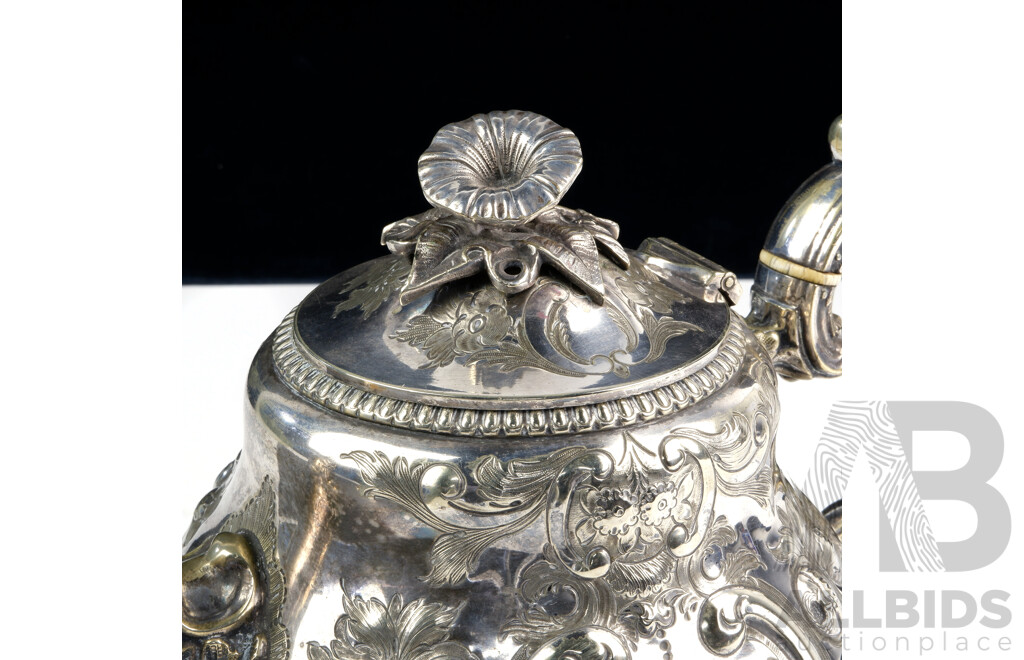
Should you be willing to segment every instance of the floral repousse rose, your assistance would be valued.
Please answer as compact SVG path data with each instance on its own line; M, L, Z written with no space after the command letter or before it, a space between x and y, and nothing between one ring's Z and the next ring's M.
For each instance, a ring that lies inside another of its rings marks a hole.
M670 517L678 524L686 524L694 511L690 499L694 492L695 478L691 466L687 466L673 481L660 483L651 487L642 501L641 512L641 517L644 523L653 526L658 526Z
M593 543L599 536L606 537L621 551L631 546L637 531L641 530L640 521L640 503L635 493L627 488L604 488L599 490L592 490L585 495L581 503L586 515L576 530L577 538L584 544Z
M621 552L628 552L638 540L648 543L658 543L670 526L691 524L695 508L694 497L700 497L693 465L686 465L670 479L654 483L634 484L629 487L592 489L583 496L580 503L585 515L576 528L577 539L585 545L600 543L599 537L605 537Z

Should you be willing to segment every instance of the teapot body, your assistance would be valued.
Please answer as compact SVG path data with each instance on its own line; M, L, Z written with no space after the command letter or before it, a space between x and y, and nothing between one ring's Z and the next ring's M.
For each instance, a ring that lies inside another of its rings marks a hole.
M735 314L730 325L735 364L714 363L679 386L696 400L702 386L715 391L669 415L588 433L480 440L401 428L331 412L313 402L297 398L274 364L274 334L260 350L249 374L245 442L241 454L212 493L186 545L219 535L239 512L260 510L277 537L261 551L264 572L281 571L285 585L264 601L247 637L243 627L223 637L236 651L259 650L258 627L287 631L280 658L421 658L441 646L440 657L557 658L574 649L584 658L722 657L742 652L769 657L780 649L800 650L792 657L839 658L841 587L841 544L819 511L778 472L773 449L779 412L775 371L767 352ZM196 638L197 651L210 639Z
M839 658L841 654L841 540L828 520L780 473L773 454L780 411L776 368L810 354L792 347L802 328L780 312L743 319L730 308L740 294L735 275L666 239L647 240L636 252L619 247L615 222L554 205L578 171L578 144L570 133L535 115L513 112L482 115L442 130L420 162L424 190L435 209L387 226L383 240L394 254L368 262L322 284L286 317L258 351L248 375L243 449L199 504L183 544L183 658L358 660L527 659L628 660L706 657ZM486 137L504 132L536 140L542 155L504 163L501 180L468 191L450 182L465 164L448 153L478 132ZM762 277L761 299L784 312L789 300ZM507 184L508 167L541 172L521 187Z

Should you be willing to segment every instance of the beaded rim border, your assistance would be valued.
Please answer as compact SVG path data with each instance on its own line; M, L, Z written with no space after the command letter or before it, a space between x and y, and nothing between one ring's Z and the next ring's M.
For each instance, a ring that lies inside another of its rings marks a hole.
M717 355L702 368L674 383L641 393L606 402L540 410L488 410L448 407L405 401L374 393L342 381L318 368L300 349L295 339L294 320L297 306L283 320L273 334L271 350L275 369L286 385L298 394L326 408L349 416L390 426L438 434L484 437L520 437L574 434L629 426L671 414L705 399L718 390L736 373L745 355L742 322L735 314L731 315L729 328Z

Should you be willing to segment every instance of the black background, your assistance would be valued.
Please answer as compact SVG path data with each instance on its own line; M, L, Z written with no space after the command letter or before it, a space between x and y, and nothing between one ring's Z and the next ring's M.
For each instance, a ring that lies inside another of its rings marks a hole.
M379 246L380 229L390 222L428 209L416 176L416 161L439 127L480 112L516 108L541 113L575 132L583 145L584 169L562 203L618 221L623 245L635 248L646 236L668 236L741 274L752 273L764 235L782 203L804 179L829 160L826 129L841 110L841 4L834 2L798 7L767 3L714 6L565 3L456 2L411 5L338 3L194 2L184 13L183 281L187 283L318 281L387 250Z

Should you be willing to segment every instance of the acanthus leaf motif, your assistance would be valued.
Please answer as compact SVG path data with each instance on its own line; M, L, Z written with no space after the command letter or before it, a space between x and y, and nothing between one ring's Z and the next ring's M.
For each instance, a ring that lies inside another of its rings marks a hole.
M565 304L561 303L554 306L548 315L545 324L545 335L549 340L552 347L558 354L575 363L583 364L587 361L572 348L569 325L565 317Z
M332 318L336 318L341 312L359 309L362 313L362 319L365 320L393 295L395 291L401 288L406 281L411 267L407 260L397 256L379 258L370 263L368 267L344 283L338 293L345 297L334 307Z
M466 245L465 249L451 250L452 246L467 242L473 238L473 226L443 217L421 223L421 232L415 246L410 275L400 294L400 303L406 304L423 293L434 289L446 283L471 276L484 268L485 257L483 245Z
M649 308L642 307L638 310L641 324L648 338L650 346L648 354L641 362L651 362L661 357L665 352L669 339L679 336L691 331L701 331L700 327L692 323L665 318L658 319Z
M560 271L573 283L589 295L598 305L604 302L604 289L596 242L592 231L581 224L566 222L563 215L547 214L538 218L534 226L535 233L527 239L528 243L534 246Z
M815 547L815 538L793 536L805 501L783 493L790 487L780 480L776 507L794 509L792 522L782 513L782 542L768 549L792 564L796 603L756 577L766 570L755 541L739 522L733 527L725 516L712 514L716 488L730 487L732 497L741 496L744 481L763 479L762 462L773 428L758 430L755 419L766 411L758 406L744 423L733 420L716 433L694 434L679 428L663 438L656 450L630 434L623 434L621 449L614 458L606 451L576 445L540 456L503 460L489 453L464 466L424 460L389 459L381 453L353 452L368 496L390 500L437 532L430 559L432 569L425 582L432 586L453 585L471 577L478 559L501 538L524 532L543 516L547 518L547 540L543 554L509 574L519 605L501 630L520 646L515 658L529 658L543 649L570 648L581 631L604 630L624 658L630 658L640 640L660 639L680 614L688 621L701 616L714 593L749 593L804 615L781 632L805 637L810 626L827 635L835 630L828 588L816 566L828 566L832 557ZM760 445L754 453L733 450L735 429L744 429L747 442ZM607 570L598 571L585 561L599 547L605 554ZM423 480L425 473L440 469L449 470L448 478ZM427 492L436 483L450 484L443 492ZM762 406L774 405L774 392L767 394ZM682 529L683 553L673 534ZM764 387L775 388L763 373L760 378ZM444 515L448 508L458 511L458 516ZM792 559L801 551L808 561ZM755 635L752 641L771 644ZM748 471L743 461L757 467Z
M448 470L453 478L465 481L462 471L446 464L420 460L410 464L404 457L389 458L381 452L354 451L341 457L356 462L365 487L364 496L391 501L440 534L431 548L431 572L423 579L431 585L455 585L468 578L482 553L502 538L519 532L533 524L546 509L548 490L554 477L567 465L588 452L583 447L569 447L550 454L541 461L537 459L512 459L506 462L486 457L471 466L472 473L479 481L478 488L485 504L494 504L494 513L503 508L519 516L506 521L494 522L479 507L465 501L459 493L440 493L436 503L428 503L423 494L423 476L434 467ZM475 513L484 525L468 526L450 521L441 515L446 507Z
M536 285L542 261L550 265L600 305L605 298L599 255L599 246L621 268L630 268L629 256L617 241L618 227L614 222L587 213L554 206L525 224L514 226L483 224L453 212L435 208L421 214L402 219L384 228L381 242L395 254L412 256L411 273L400 294L400 304L407 304L416 298L449 282L465 278L485 270L496 288L506 294L518 293Z
M451 630L461 613L462 607L450 607L421 598L405 604L401 594L393 594L387 604L376 598L364 599L360 596L350 596L343 582L341 586L344 612L335 623L335 639L330 642L329 649L316 642L307 642L307 659L312 660L335 660L353 658L364 660L480 660L479 654L472 652L462 644L451 640Z
M689 298L660 281L640 260L633 259L628 272L616 277L616 281L626 298L640 308L646 308L655 313L665 315L670 314L675 303L688 301Z

